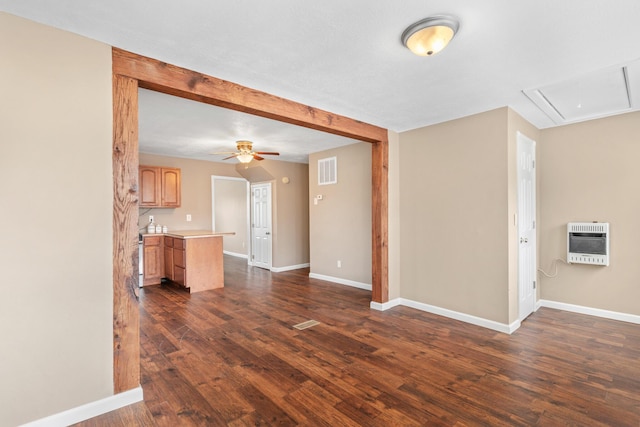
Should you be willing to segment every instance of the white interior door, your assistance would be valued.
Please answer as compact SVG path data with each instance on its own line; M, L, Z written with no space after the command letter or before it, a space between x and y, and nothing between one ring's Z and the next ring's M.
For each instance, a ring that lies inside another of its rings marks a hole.
M518 177L518 243L519 252L518 257L519 285L519 319L523 320L534 311L536 298L536 254L537 250L536 233L536 184L535 161L535 142L518 132L517 139Z
M272 248L271 183L265 183L261 184L255 184L251 186L251 261L252 265L263 268L270 269L272 265L271 255L272 253Z

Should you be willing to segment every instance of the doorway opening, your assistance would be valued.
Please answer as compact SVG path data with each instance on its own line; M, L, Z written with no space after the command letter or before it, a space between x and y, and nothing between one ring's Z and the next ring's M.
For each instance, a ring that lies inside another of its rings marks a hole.
M119 393L136 388L140 383L139 313L135 289L138 282L133 264L137 258L138 176L138 89L143 88L261 116L372 143L372 301L384 304L388 299L388 130L381 128L208 76L118 49L112 48L113 84L113 154L112 158L114 183L113 206L113 300L114 314L113 325L114 347L114 392Z

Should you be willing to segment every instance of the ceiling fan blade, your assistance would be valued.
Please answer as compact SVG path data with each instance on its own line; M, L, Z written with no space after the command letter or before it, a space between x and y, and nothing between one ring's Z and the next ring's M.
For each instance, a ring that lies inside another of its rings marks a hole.
M259 156L257 153L254 153L253 156L254 159L260 161L260 160L264 160L264 157Z
M281 155L277 152L255 152L256 154L265 155Z
M234 158L238 156L239 154L240 153L235 153L234 155L227 157L221 160L226 160Z
M209 155L222 155L237 154L237 152L211 152L213 153L209 153Z

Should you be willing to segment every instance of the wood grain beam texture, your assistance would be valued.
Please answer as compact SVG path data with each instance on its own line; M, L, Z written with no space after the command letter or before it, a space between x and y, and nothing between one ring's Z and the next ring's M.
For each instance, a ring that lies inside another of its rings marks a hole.
M114 80L114 366L114 380L116 393L137 387L139 382L138 325L137 302L132 286L134 279L131 265L137 257L136 250L137 234L132 228L137 222L137 143L137 91L139 87L309 128L372 143L372 300L379 303L388 302L388 133L385 129L298 103L239 85L119 49L112 48L112 61Z
M387 130L382 128L315 108L230 82L114 48L113 53L113 61L114 73L138 79L140 87L230 109L322 131L373 143L387 139Z
M113 295L114 394L138 387L140 383L139 357L139 312L137 292L138 283L138 165L138 88L136 79L113 75L113 149L112 156L114 181L113 202Z

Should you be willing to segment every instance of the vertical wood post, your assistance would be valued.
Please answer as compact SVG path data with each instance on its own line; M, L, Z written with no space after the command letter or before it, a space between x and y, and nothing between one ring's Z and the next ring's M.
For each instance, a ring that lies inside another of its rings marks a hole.
M137 265L138 261L138 140L138 82L134 79L114 74L113 79L113 150L112 154L114 182L113 195L113 278L114 298L113 303L114 393L120 393L138 387L140 382L139 318Z
M388 136L373 144L372 151L372 302L383 303L388 302L389 298L388 283Z

